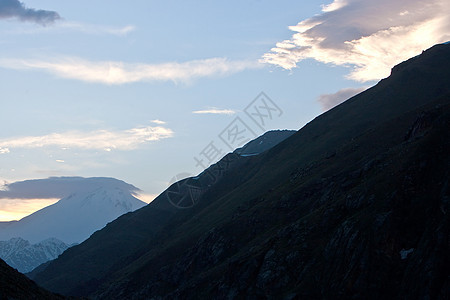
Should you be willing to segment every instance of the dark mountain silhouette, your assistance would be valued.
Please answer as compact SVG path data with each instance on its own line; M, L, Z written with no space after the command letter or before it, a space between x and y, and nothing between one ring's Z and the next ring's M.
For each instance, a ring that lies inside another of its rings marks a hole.
M173 185L144 208L119 218L81 244L69 249L34 275L37 282L50 290L69 295L85 295L103 299L140 298L193 299L203 298L362 299L450 299L449 260L449 210L450 194L448 186L450 159L450 45L440 44L393 68L391 76L318 117L289 138L267 151L255 156L228 155L197 177L184 180ZM191 205L182 205L178 210L172 202Z
M272 130L274 131L269 131L265 133L259 137L249 142L242 147L235 150L234 152L242 156L247 156L256 155L268 150L294 134L297 131L291 130Z
M68 249L69 254L63 253L64 258L56 263L46 263L27 275L33 279L45 274L44 270L55 268L62 271L68 265L74 264L76 269L67 274L69 282L63 283L62 289L55 288L67 294L86 295L97 283L97 279L108 274L108 270L128 258L129 255L140 248L142 244L153 237L170 222L179 217L179 212L186 209L190 211L210 188L220 181L222 177L233 169L237 169L247 163L251 159L247 155L246 149L251 149L251 157L269 149L293 134L290 130L278 130L267 132L254 140L249 142L233 153L229 153L217 163L212 165L198 176L187 178L173 184L147 206L135 212L137 214L125 214L109 224L102 230L95 232L92 237L73 249ZM104 255L105 248L109 248L108 254ZM75 285L76 291L71 292ZM102 244L98 244L100 240Z
M55 299L65 299L67 298L57 295L55 295L39 287L38 285L16 270L7 265L4 261L0 259L0 299L4 300L11 299L36 299L34 300L42 299L42 300L46 299L50 300Z

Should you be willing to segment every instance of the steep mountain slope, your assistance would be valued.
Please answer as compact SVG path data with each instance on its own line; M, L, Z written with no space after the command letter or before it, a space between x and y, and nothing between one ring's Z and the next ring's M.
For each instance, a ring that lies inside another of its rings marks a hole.
M265 133L259 137L249 142L242 147L235 150L234 153L244 156L252 155L256 155L266 151L278 144L287 138L293 135L297 131L291 130L272 130L274 131L269 131Z
M77 243L81 242L87 238L94 232L100 229L119 216L123 214L137 209L142 207L147 204L139 200L132 195L133 191L137 191L136 188L122 181L111 178L64 178L68 180L82 181L78 190L54 204L44 208L18 221L4 222L0 225L0 240L8 240L15 237L20 237L33 243L37 243L49 238L56 238L68 244Z
M50 300L55 299L65 299L64 297L57 295L51 294L50 292L46 291L20 273L9 266L2 260L0 258L0 299L41 299L43 300L46 299Z
M448 187L450 154L450 45L438 45L395 67L390 77L315 119L295 134L263 154L237 159L205 190L190 209L174 210L167 200L167 191L144 208L119 218L78 246L69 249L37 275L36 281L49 289L67 294L89 295L105 299L158 297L191 299L201 297L232 298L326 298L330 299L433 298L447 299L450 295L449 266L449 192Z
M70 246L59 240L54 238L47 239L36 244L30 244L30 242L22 239L23 238L13 238L7 241L0 241L0 258L4 260L9 265L22 273L26 273L31 271L38 266L50 260L56 259L59 255L65 251Z
M66 273L63 277L58 277L50 279L58 285L61 279L65 282L62 287L54 289L70 294L85 294L97 285L97 279L106 275L110 269L126 260L128 256L138 249L141 245L154 237L167 223L171 222L172 218L177 218L177 213L184 210L190 211L193 205L197 205L202 196L231 169L237 169L245 165L250 157L240 155L236 153L229 153L217 163L211 166L196 177L185 179L172 185L147 206L130 214L126 214L107 225L104 229L94 233L92 237L81 244L67 250L58 261L58 263L51 263L28 275L32 278L40 277L38 270L44 270L48 267L55 272L51 275L55 274ZM270 142L263 147L252 147L254 151L264 151L268 149L267 145L275 145L275 141L281 141L288 135L292 135L287 131L274 131L265 134L270 134ZM251 141L243 146L244 149L255 142ZM64 271L68 269L72 270L68 273ZM261 142L261 137L257 138ZM69 292L75 288L74 292ZM147 209L150 204L151 208Z

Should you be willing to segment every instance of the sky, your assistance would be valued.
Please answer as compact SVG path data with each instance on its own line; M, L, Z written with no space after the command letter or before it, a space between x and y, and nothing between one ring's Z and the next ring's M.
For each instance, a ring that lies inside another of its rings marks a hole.
M320 114L388 76L393 66L436 44L450 40L449 1L384 0L286 1L249 0L245 1L114 1L0 0L0 84L1 88L0 133L0 184L5 191L15 183L35 179L44 179L63 176L112 177L122 180L140 189L140 198L148 203L181 174L196 174L228 152L270 129L299 129ZM22 193L4 193L0 201L0 221L18 219L58 200L53 192L24 197Z

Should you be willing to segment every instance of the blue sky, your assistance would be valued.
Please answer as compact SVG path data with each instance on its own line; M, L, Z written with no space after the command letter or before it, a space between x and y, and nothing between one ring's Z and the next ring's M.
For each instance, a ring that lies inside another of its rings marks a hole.
M298 129L324 111L387 76L392 66L435 44L449 40L448 4L444 1L429 1L427 5L417 1L314 1L122 1L34 1L0 0L0 80L2 89L0 122L0 181L11 182L55 176L115 177L141 188L144 200L148 201L167 187L169 180L180 173L197 174L203 170L194 161L211 142L225 153L228 149L219 134L238 118L258 135L269 129ZM283 113L267 120L262 129L250 119L244 109L263 91ZM16 218L56 200L49 196L43 200L0 199L0 220Z

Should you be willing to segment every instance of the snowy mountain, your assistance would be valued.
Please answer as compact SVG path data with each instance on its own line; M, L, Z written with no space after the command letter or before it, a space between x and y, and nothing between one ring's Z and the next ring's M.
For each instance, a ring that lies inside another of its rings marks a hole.
M30 242L20 238L13 238L7 241L0 241L0 256L6 263L20 272L25 273L29 272L38 266L50 260L55 259L70 246L59 240L54 238L48 239L36 244L30 244Z
M79 243L83 241L96 231L102 228L108 223L125 213L133 211L142 207L147 204L132 195L139 190L133 186L119 180L111 178L95 178L65 177L63 181L71 180L77 182L77 190L54 204L44 208L18 221L4 222L0 223L0 240L4 241L17 237L30 241L30 243L37 243L50 238L55 238L68 244Z

